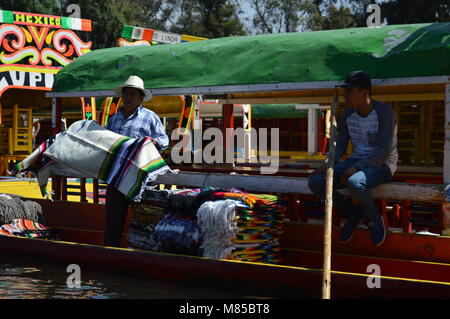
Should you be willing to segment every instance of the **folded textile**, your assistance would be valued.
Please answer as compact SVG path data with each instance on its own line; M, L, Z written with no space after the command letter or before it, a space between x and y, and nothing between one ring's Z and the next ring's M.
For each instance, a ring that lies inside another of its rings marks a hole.
M155 180L157 176L169 172L173 172L167 165L154 145L150 137L136 139L123 136L102 127L94 121L82 120L74 123L65 131L56 135L54 139L50 139L31 155L18 165L18 170L36 172L41 189L44 195L48 177L52 169L44 169L52 165L52 160L66 167L69 173L77 172L84 177L96 178L116 188L130 199L140 201L141 195L147 184Z
M135 219L131 222L128 234L128 243L129 247L133 248L137 248L145 250L158 251L160 250L160 245L156 238L155 231L155 226L151 224L147 223L143 223Z
M189 254L192 255L201 255L200 246L200 230L194 220L178 216L175 214L170 213L163 218L155 227L155 232L156 238L160 244L161 250L165 252Z
M203 237L202 246L205 257L234 259L234 260L270 263L280 263L279 248L279 242L282 232L282 225L285 207L278 204L278 197L274 195L262 194L250 194L234 189L233 191L215 192L211 196L217 200L205 202L197 212L197 220L202 232ZM229 206L225 205L228 201Z
M71 168L56 162L50 158L44 155L45 151L49 148L60 135L62 133L58 133L57 135L53 136L40 144L29 156L22 161L16 164L8 170L8 174L14 176L19 175L22 173L30 172L36 175L42 196L48 197L46 186L50 177L55 175L77 177L85 177L83 174Z
M37 222L45 222L45 219L42 213L42 208L40 204L36 202L28 200L24 201L19 198L7 198L3 197L0 201L0 225L7 224L11 223L14 219L26 219L31 220Z
M203 248L203 257L218 258L226 258L231 253L234 248L234 246L231 240L235 235L238 230L235 220L235 212L236 202L232 200L220 200L218 201L207 201L201 205L197 212L197 222L201 230L202 236L202 241L201 248Z
M281 205L278 196L266 194L250 194L234 188L223 191L212 188L171 190L166 193L154 190L145 192L146 203L138 203L135 209L133 218L143 223L148 228L158 220L153 234L141 231L140 235L145 237L142 241L154 236L159 244L160 251L194 255L200 255L204 257L266 263L280 263L280 243L285 207ZM134 228L132 233L139 232ZM164 202L164 206L159 205Z
M15 219L9 224L5 224L0 227L0 235L4 235L24 237L32 238L49 239L57 239L57 235L56 230L47 227L39 223L26 219Z
M166 208L168 212L175 212L179 215L183 216L187 216L195 218L197 211L204 202L212 200L213 198L214 189L205 189L198 192L185 192L173 193L168 196L168 204Z

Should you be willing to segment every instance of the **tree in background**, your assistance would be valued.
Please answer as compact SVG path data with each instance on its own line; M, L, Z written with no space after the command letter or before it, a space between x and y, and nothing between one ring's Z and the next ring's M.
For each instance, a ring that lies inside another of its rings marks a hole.
M250 33L272 33L291 32L298 31L302 24L304 24L306 12L302 9L307 1L303 0L288 0L284 1L272 0L249 0L250 6L255 12L252 20L253 24L253 29Z
M202 36L203 29L200 24L198 20L198 7L197 9L195 1L185 0L178 0L175 16L177 17L176 21L172 21L172 25L170 27L170 31L177 33L182 33L195 36Z
M344 6L341 1L333 0L316 0L312 1L307 1L302 8L308 13L308 18L305 25L307 30L315 31L320 30L327 30L334 29L349 28L358 26L356 16L349 8Z
M450 4L448 0L392 0L381 4L380 3L382 19L386 18L388 24L408 24L415 23L450 22Z
M171 31L184 34L209 38L216 38L237 35L245 35L244 29L239 17L239 7L236 1L228 0L180 0L178 4L178 18L175 23L170 29Z
M60 4L58 0L0 0L0 8L4 10L26 12L31 12L35 13L46 14L61 15L61 8Z
M179 0L137 0L137 4L139 8L136 14L137 26L157 29L162 31L167 30L170 26L174 24L173 17L177 8Z
M93 43L92 49L95 49L113 47L117 47L117 41L121 34L122 27L124 24L133 25L137 25L137 15L139 11L139 7L137 1L107 0L100 1L84 0L70 0L62 2L63 11L65 14L68 4L79 4L81 12L81 18L92 20L92 31L90 35L90 39Z
M326 30L365 26L366 16L366 7L372 2L369 0L350 0L346 1L338 0L287 0L283 1L275 0L247 0L254 11L253 22L251 33L271 33Z

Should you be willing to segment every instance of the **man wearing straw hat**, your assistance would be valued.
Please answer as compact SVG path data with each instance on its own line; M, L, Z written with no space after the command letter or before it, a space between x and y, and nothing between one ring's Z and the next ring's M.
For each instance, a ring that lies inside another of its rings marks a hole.
M340 121L334 161L333 197L334 206L347 220L341 231L340 242L345 243L351 240L359 223L365 218L372 241L377 247L385 241L386 231L383 219L373 201L371 189L382 184L390 181L397 167L397 125L395 116L390 106L378 101L372 100L371 95L372 86L369 76L361 71L353 71L347 77L344 83L338 86L345 89L345 99L347 107ZM325 199L325 177L326 163L310 175L309 186L312 192L321 199ZM335 189L346 188L357 205L353 205L351 201L347 200ZM346 150L350 139L354 150L347 160L340 160Z
M116 114L111 117L107 124L106 128L116 133L133 138L138 138L148 136L152 138L156 147L161 150L168 146L169 140L160 119L156 113L143 107L142 103L151 99L152 95L150 91L145 89L143 80L137 76L131 75L123 85L119 86L114 89L117 95L122 97L122 106ZM106 194L104 246L117 246L119 248L124 224L126 219L129 203L124 194L120 192L112 186L108 186Z

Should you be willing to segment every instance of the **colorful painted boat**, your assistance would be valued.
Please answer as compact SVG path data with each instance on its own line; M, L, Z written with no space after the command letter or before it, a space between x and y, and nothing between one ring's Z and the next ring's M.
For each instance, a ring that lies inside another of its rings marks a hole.
M297 298L320 298L323 226L292 222L285 223L282 241L283 265L277 265L214 259L122 248L102 247L104 211L104 205L59 201L37 200L42 206L48 225L57 228L62 241L56 241L5 236L0 236L0 253L10 253L31 254L72 264L78 264L82 267L90 267L162 279L175 280L183 283L207 286L213 282L216 288L247 292L261 296ZM346 245L339 244L337 240L339 229L333 228L332 298L450 298L450 254L447 248L450 238L390 232L382 249L373 247L368 236L367 230L358 230L353 241ZM369 265L378 265L382 271L379 278L373 277L373 268ZM126 233L124 233L122 245L126 247ZM379 288L369 288L376 284L379 279ZM130 219L128 215L127 228Z

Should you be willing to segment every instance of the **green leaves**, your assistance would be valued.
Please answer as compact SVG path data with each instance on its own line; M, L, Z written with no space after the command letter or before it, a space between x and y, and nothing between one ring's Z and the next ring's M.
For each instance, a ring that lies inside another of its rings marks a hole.
M179 6L179 16L175 23L171 28L171 31L195 36L199 36L209 38L217 38L245 34L243 26L238 15L238 5L235 1L225 0L180 0L178 4Z

